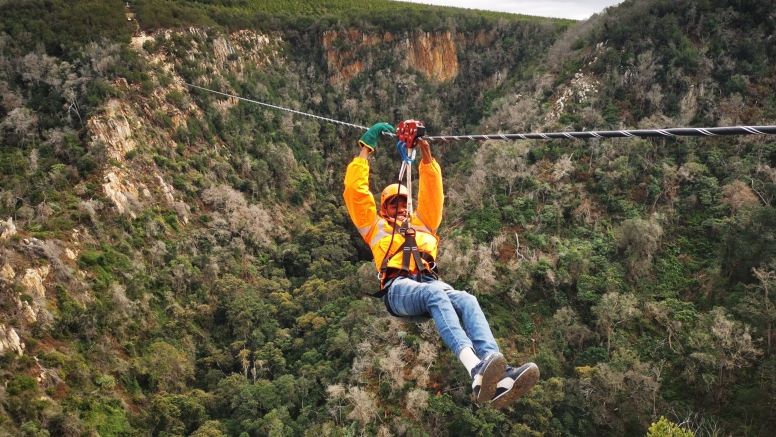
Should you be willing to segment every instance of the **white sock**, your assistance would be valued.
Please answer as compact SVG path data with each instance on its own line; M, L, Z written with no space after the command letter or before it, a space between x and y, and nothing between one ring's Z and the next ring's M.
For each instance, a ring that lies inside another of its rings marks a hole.
M460 353L458 357L466 368L470 375L472 370L481 360L477 356L474 351L471 347L465 347Z

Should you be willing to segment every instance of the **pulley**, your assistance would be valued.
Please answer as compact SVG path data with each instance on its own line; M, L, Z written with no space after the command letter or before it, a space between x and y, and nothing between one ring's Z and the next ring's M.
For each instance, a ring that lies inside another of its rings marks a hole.
M405 143L405 147L409 149L415 148L417 139L425 135L425 128L421 121L413 120L407 120L400 123L397 128L396 131L399 141Z

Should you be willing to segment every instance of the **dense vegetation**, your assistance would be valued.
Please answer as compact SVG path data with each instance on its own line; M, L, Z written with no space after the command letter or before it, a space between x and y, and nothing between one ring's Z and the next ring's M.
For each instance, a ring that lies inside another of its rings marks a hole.
M439 340L432 323L408 324L387 317L377 301L363 297L376 286L371 255L348 219L341 197L344 168L355 154L359 132L185 88L176 79L257 100L364 125L379 121L423 120L432 134L754 124L775 124L773 21L767 4L753 0L630 0L582 23L378 1L136 1L127 12L123 2L30 0L0 2L0 235L0 332L17 332L25 346L22 355L6 348L0 357L0 435L157 435L234 436L444 435L626 435L765 436L775 424L776 363L772 348L776 275L776 143L771 137L462 143L433 146L446 177L446 210L439 261L445 280L477 295L510 362L538 362L543 376L536 388L514 406L500 411L473 403L466 371ZM364 62L365 69L345 83L333 82L322 41L326 31L411 36L414 30L458 34L458 75L442 84L403 64L392 40L360 46L338 37L333 49ZM395 177L398 162L389 144L381 143L372 160L374 191ZM142 31L151 36L131 46L129 37ZM34 272L43 272L43 287L34 285Z
M484 11L474 11L455 8L432 6L387 0L369 0L358 2L346 0L261 1L255 0L230 1L216 0L192 1L188 2L139 0L132 5L145 28L174 27L189 25L217 24L226 28L251 28L269 31L307 31L311 28L367 28L373 26L383 31L395 32L422 29L429 31L439 30L453 25L461 28L478 29L482 26L491 26L494 20L523 21L545 20L531 15L518 15ZM568 24L571 20L556 20Z

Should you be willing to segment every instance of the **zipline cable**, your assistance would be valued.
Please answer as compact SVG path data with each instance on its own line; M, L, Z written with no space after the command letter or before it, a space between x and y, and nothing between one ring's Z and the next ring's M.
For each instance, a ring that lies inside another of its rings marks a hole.
M191 84L182 81L181 83L190 87L231 98L237 99L267 107L293 113L299 115L310 117L320 120L332 123L343 125L348 127L360 129L365 131L369 129L368 127L362 126L341 121L323 117L316 115L295 110L283 107L257 101L221 92ZM391 136L395 136L395 134L390 134Z
M431 142L442 142L476 140L551 139L577 139L646 137L660 137L664 138L684 136L703 137L741 135L755 135L776 134L776 126L770 125L768 126L740 126L697 128L678 128L656 129L625 130L568 132L500 134L470 135L424 136L418 138ZM208 92L291 113L366 131L368 127L345 122L283 107L269 104L221 92L184 82L180 82L185 85ZM395 137L393 133L383 132L383 135Z
M567 132L512 134L470 135L448 136L425 136L421 139L434 142L468 140L486 140L491 139L498 140L521 139L580 139L603 138L632 137L661 137L694 136L699 137L741 135L753 135L776 134L776 126L736 126L732 127L692 128L678 128L634 130L596 131Z

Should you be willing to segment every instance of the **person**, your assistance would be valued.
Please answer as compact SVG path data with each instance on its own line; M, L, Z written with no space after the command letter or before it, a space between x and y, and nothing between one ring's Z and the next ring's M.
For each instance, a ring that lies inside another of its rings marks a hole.
M380 280L381 292L374 295L381 298L387 310L391 315L411 321L421 321L432 317L442 339L463 364L471 376L473 393L479 403L489 403L497 409L509 404L530 390L539 379L539 368L530 362L518 367L507 366L505 357L500 352L489 325L476 297L464 291L457 290L436 277L435 259L439 240L437 230L441 222L444 198L441 168L432 155L429 143L423 140L416 141L420 152L417 210L408 218L408 189L399 183L389 184L381 194L379 215L374 197L369 188L369 155L373 152L382 133L396 131L389 123L376 123L359 140L360 153L347 167L343 195L352 221L372 251Z

